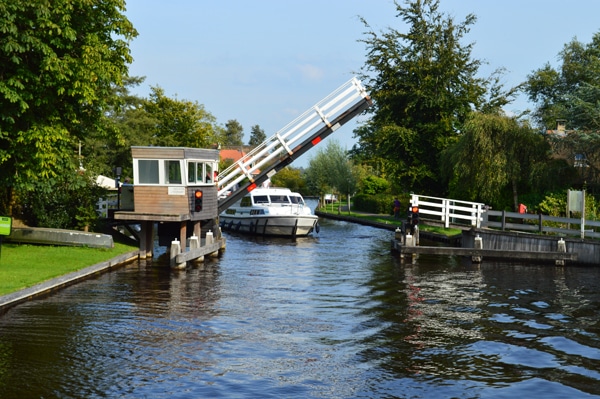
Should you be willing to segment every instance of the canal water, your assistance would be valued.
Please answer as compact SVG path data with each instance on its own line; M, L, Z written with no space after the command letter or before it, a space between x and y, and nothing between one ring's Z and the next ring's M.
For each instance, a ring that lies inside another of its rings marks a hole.
M205 267L174 271L148 263L136 263L13 308L0 317L0 398L520 398L600 398L600 268L489 262L475 265L460 257L423 256L403 262L389 254L392 232L340 221L322 220L320 234L298 240L254 238L229 235L227 249L221 258L208 261Z

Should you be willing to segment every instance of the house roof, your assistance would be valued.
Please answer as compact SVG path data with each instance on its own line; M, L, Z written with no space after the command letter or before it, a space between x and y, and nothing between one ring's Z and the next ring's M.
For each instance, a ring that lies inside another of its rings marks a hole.
M246 154L243 150L239 149L221 149L220 152L220 156L221 160L230 160L234 163L236 162L246 155ZM256 175L260 174L260 170L257 169L251 174Z

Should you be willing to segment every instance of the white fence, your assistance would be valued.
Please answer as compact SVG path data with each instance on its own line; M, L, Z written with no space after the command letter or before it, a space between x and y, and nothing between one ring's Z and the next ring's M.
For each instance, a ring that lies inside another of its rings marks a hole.
M546 215L489 210L485 204L479 203L411 194L411 206L419 206L419 215L430 215L426 219L442 222L447 229L451 224L468 225L476 227L497 228L503 230L524 231L551 234L578 236L582 238L600 238L600 225L600 221L592 221L579 218L554 217Z
M467 224L479 228L481 228L482 214L486 209L485 204L458 200L417 195L418 194L411 194L411 202L412 206L419 206L419 215L431 215L436 220L442 221L447 229L451 224Z

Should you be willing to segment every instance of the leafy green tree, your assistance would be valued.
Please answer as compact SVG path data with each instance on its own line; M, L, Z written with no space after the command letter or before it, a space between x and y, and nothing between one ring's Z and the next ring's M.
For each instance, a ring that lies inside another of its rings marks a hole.
M531 101L535 102L536 108L533 114L535 122L543 129L555 129L557 120L566 119L569 129L584 131L600 131L600 32L594 35L590 44L583 44L575 39L565 45L563 49L559 54L560 65L556 70L548 63L528 76L524 89Z
M508 103L514 92L502 90L496 73L487 79L477 77L481 61L471 58L472 44L464 45L464 37L476 19L474 15L468 15L463 23L457 23L450 17L438 12L439 0L419 0L410 2L404 7L395 2L397 14L408 26L407 32L391 29L380 34L373 31L363 18L364 23L368 30L364 40L367 50L367 60L363 68L364 77L375 105L368 110L372 115L370 121L355 130L360 150L369 158L385 160L388 173L396 186L440 195L444 190L439 174L439 154L450 144L457 140L461 126L472 109L494 110Z
M202 105L195 102L170 98L164 94L164 90L158 87L152 87L151 97L144 102L144 109L149 119L154 123L151 140L147 145L166 146L176 146L200 148L207 148L216 143L221 132L216 126L216 118L206 110Z
M449 171L450 189L450 197L474 201L481 201L496 205L504 189L509 188L512 194L513 204L517 210L519 187L529 187L530 177L534 174L535 166L548 160L549 147L541 134L515 118L499 114L487 114L474 112L464 125L462 135L455 145L449 147L443 154L445 170Z
M241 124L237 120L233 119L228 121L225 125L225 130L223 131L221 144L225 147L242 146L243 144L243 128Z
M306 182L302 175L302 171L300 169L287 166L279 171L275 175L270 178L272 186L279 187L286 187L295 192L299 192L303 195L308 194L306 190Z
M327 143L326 148L318 150L315 156L309 160L309 165L306 171L308 188L320 195L333 191L336 194L343 194L348 196L348 203L350 203L350 196L354 194L356 190L358 182L359 170L353 164L349 158L347 152L343 150L338 141L331 139Z
M123 180L127 177L133 177L133 167L131 153L131 146L145 146L153 143L157 122L144 108L145 99L130 93L130 88L137 86L144 81L144 77L125 77L123 86L114 88L118 99L114 105L106 111L107 118L106 129L115 132L107 137L94 135L89 135L82 141L82 163L85 169L93 171L97 174L102 174L113 177L113 168L121 167Z
M138 34L124 14L125 0L99 0L94 2L75 0L32 0L28 1L0 1L0 208L2 213L11 213L13 203L33 189L55 192L54 183L65 175L72 175L77 169L76 149L89 132L108 133L103 129L104 112L114 99L113 85L121 86L123 76L127 75L128 65L132 60L128 44Z
M376 195L386 193L390 190L390 186L389 182L385 179L374 175L370 175L361 180L360 185L361 189L360 192L367 195Z
M251 129L251 133L249 143L250 146L255 147L259 145L267 139L267 137L263 129L261 129L259 125L254 125Z

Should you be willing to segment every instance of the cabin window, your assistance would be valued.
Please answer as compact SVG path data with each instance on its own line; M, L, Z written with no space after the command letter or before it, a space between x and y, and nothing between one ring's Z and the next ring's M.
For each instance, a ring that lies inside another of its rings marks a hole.
M270 195L270 199L271 203L288 204L289 204L289 201L287 196L283 195Z
M182 184L181 165L180 161L176 160L167 160L164 162L165 170L165 184Z
M206 183L213 183L215 179L216 176L214 176L213 165L211 164L206 164Z
M254 196L254 203L257 204L269 203L269 200L267 195L256 195L258 196Z
M303 201L301 197L297 196L289 196L290 199L293 204L303 204Z
M199 183L204 183L203 177L204 175L204 163L200 162L188 162L188 183L196 184Z
M248 196L246 196L242 198L240 202L240 206L244 207L248 207L251 206L251 198Z
M159 184L159 169L158 160L138 160L139 178L139 184Z
M196 163L192 162L188 162L188 183L196 183Z

